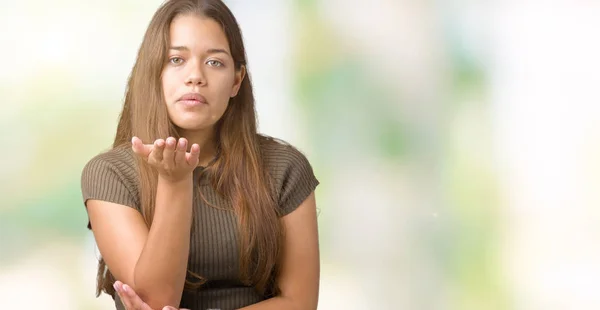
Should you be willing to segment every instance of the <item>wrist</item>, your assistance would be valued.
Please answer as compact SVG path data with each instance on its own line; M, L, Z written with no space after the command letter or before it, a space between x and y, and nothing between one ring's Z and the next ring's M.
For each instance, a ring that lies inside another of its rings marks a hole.
M159 173L158 176L158 182L159 184L163 184L169 186L177 186L186 185L189 183L193 183L193 173L190 173L183 176L180 176L176 177Z

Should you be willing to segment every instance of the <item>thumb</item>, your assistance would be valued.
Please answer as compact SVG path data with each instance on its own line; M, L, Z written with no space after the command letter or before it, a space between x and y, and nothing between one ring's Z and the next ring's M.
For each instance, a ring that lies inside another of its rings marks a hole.
M152 145L144 145L142 141L142 140L137 137L134 136L131 142L133 151L137 154L144 157L148 157L152 150Z

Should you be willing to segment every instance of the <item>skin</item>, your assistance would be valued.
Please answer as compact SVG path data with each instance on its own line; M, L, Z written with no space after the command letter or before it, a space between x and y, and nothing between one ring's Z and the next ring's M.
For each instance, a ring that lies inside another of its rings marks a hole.
M153 144L143 144L140 139L133 137L132 146L134 153L144 159L159 172L154 220L151 229L147 228L140 213L130 207L98 200L88 200L87 207L95 238L101 253L114 276L121 281L115 282L115 288L128 310L175 309L179 306L185 278L188 257L192 214L193 168L208 162L214 155L213 133L215 123L222 117L231 97L236 96L245 74L245 68L236 71L226 37L219 25L213 20L193 15L183 15L175 18L171 25L171 38L169 56L162 75L162 84L169 117L181 129L183 138L178 141L171 137L156 140ZM282 292L280 296L243 308L249 310L290 309L295 310L316 309L319 289L319 248L315 198L313 192L297 209L280 219L287 233L284 241L280 275L277 280ZM190 106L179 100L182 95L190 92L199 93L206 99L207 104Z
M119 281L115 281L114 287L118 294L123 304L127 310L154 310L146 303L128 286ZM170 306L166 306L161 310L179 310L174 307ZM181 310L190 310L188 309L184 309L180 309Z
M179 129L181 135L185 137L192 143L197 143L201 150L201 162L208 162L214 155L214 144L212 140L214 133L214 126L223 115L229 103L229 99L237 95L245 74L245 67L236 71L227 39L220 25L211 19L199 17L195 15L180 15L172 22L170 32L171 43L168 52L168 59L162 73L162 85L169 116L171 120ZM192 107L186 106L185 102L178 100L187 93L198 93L206 99L207 103Z

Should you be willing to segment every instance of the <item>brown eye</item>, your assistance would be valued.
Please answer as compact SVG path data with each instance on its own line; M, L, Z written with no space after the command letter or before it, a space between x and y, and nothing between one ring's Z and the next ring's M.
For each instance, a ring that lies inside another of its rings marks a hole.
M210 60L206 62L208 65L216 67L222 67L223 65L224 64L216 60Z
M182 63L183 61L184 60L180 57L173 57L169 59L169 62L175 65L178 65Z

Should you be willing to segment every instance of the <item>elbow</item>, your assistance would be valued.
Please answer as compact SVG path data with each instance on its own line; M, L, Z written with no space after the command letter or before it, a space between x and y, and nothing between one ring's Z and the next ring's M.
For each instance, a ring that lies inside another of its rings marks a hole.
M167 306L171 306L177 308L179 308L181 297L181 292L178 294L173 290L166 287L161 287L147 288L143 287L136 287L136 291L138 295L145 303L149 305L151 309L162 309Z
M286 309L297 310L317 310L318 301L317 299L307 298L306 299L300 298L291 298L287 297L289 307Z
M167 306L170 306L178 309L179 307L179 305L174 303L171 303L165 300L153 299L146 301L146 304L152 309L162 309Z
M295 309L302 310L317 310L317 304L315 303L313 304L306 304L300 305Z
M146 277L140 277L140 273L134 273L134 290L141 300L150 306L151 309L162 309L166 306L171 306L179 309L179 305L181 301L182 294L182 290L178 290L172 285L166 284L164 280L159 280Z

